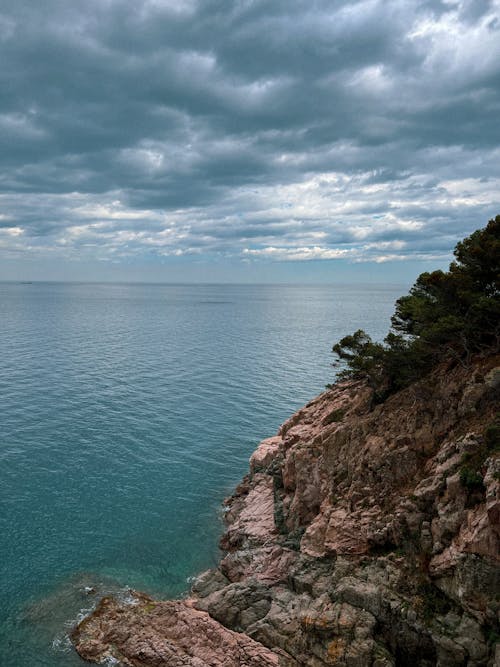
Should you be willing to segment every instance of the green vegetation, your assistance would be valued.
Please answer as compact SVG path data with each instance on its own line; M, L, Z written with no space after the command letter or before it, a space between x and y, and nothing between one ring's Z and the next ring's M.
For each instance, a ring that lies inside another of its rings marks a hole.
M485 442L486 447L489 452L496 452L500 451L500 413L497 413L494 421L486 428L484 436Z
M460 471L460 483L470 491L484 491L484 486L483 479L479 471L475 470L468 465L464 465Z
M472 355L492 353L500 349L500 214L487 225L456 245L454 252L455 259L447 272L439 271L421 273L408 295L397 300L394 314L391 319L392 329L382 343L375 343L362 329L345 337L333 346L333 351L344 368L338 375L339 379L367 379L379 400L421 378L439 362L452 359L466 367Z
M487 426L483 435L483 440L481 446L473 452L464 454L461 461L462 465L460 472L460 480L462 484L468 491L473 492L478 491L483 493L484 489L483 478L481 472L488 457L496 453L500 452L500 413L498 413L492 423Z
M487 642L489 645L494 646L499 643L500 643L500 630L498 627L494 628L490 626L487 630L486 634Z

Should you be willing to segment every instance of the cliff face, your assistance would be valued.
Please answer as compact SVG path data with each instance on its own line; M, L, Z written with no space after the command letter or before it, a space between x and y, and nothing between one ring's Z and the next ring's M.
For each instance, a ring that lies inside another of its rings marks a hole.
M500 665L499 633L500 555L500 461L498 430L486 428L495 421L500 385L500 358L488 358L469 367L438 368L430 376L374 407L372 391L362 383L343 383L322 394L286 421L277 435L262 442L250 460L250 473L226 502L227 530L220 543L225 554L218 568L202 574L195 583L189 600L157 603L138 593L134 606L105 599L93 614L73 631L74 644L83 657L97 662L113 657L119 664L139 666L205 665L222 666L270 665L320 667L331 665L355 667L402 665L454 667Z

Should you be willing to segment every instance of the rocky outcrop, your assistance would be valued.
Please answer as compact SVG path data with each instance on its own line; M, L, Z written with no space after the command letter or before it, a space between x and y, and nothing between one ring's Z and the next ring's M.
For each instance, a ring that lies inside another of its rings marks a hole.
M223 667L231 665L241 665L245 667L278 667L279 655L243 634L223 628L206 613L195 609L189 601L156 602L143 594L133 592L131 600L125 605L112 598L103 598L93 615L84 620L73 632L72 637L81 656L87 660L121 664L129 666L146 665L168 665L172 667Z
M275 436L262 442L250 459L250 473L225 503L227 530L220 543L225 553L218 568L204 573L195 581L189 600L157 603L138 595L134 606L107 599L74 631L73 640L81 655L96 662L111 658L126 666L195 665L251 665L377 667L391 666L488 667L500 665L499 635L500 553L500 457L497 428L487 428L495 421L498 404L500 358L489 357L468 367L440 367L420 382L375 405L371 389L361 382L340 383L316 398L290 418Z

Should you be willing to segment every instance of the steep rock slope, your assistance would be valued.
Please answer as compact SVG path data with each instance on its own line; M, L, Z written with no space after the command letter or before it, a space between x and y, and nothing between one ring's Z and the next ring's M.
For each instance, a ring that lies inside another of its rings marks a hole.
M250 473L225 503L227 530L220 543L225 553L218 568L202 574L194 584L189 601L157 603L137 593L137 604L125 606L109 599L75 629L72 640L82 656L97 663L113 656L120 664L137 666L208 665L229 667L251 665L380 667L398 665L457 667L500 666L499 632L500 554L500 462L497 413L500 382L500 358L491 357L467 366L442 366L422 380L375 406L371 389L361 382L343 382L317 397L287 421L276 436L263 441L251 458Z

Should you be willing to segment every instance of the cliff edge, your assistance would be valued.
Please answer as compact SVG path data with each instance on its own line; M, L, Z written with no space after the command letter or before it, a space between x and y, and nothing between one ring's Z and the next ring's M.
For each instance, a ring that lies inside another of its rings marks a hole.
M342 382L320 395L286 421L275 436L262 442L250 459L250 472L225 503L227 529L220 543L225 555L217 568L199 575L187 600L158 602L138 592L132 605L107 598L71 633L74 644L82 658L95 662L141 667L327 666L369 667L410 666L472 667L500 665L499 626L500 594L500 468L498 402L500 387L500 356L478 359L467 366L442 364L424 379L389 397L384 403L375 404L372 390L363 382Z

